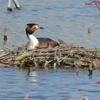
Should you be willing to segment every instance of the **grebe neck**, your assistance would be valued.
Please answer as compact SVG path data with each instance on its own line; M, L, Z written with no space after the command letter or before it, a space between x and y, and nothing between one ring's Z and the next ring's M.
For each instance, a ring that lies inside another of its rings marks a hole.
M29 41L31 41L32 42L34 46L38 46L39 42L37 38L33 35L32 34L28 34Z

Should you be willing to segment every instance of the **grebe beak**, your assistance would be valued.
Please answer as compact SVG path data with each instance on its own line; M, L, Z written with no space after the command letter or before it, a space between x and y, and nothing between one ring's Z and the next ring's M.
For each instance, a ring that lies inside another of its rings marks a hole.
M45 28L40 26L40 27L38 28L43 29Z

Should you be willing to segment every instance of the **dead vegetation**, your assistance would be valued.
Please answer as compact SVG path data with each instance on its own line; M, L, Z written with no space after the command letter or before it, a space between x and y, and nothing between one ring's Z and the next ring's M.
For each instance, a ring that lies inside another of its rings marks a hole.
M28 51L23 47L24 48L20 47L19 47L15 49L11 50L10 49L2 50L0 52L0 64L4 66L12 66L17 67L15 66L20 67L32 67L36 69L53 69L62 68L60 69L69 68L73 68L75 67L78 71L79 69L77 68L89 68L91 67L96 68L98 67L99 69L100 65L99 67L100 61L99 62L100 54L100 50L98 49L92 48L94 49L88 49L83 47L73 46L68 46L64 44L61 44L59 47L46 49L36 49L32 51Z

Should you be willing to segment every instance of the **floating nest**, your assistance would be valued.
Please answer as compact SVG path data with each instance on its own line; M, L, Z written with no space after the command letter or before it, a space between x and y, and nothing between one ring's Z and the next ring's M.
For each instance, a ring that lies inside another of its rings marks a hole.
M96 67L94 68L99 67L100 67L100 63L99 62L97 63L95 62L99 61L100 57L100 49L94 49L96 48L90 49L88 49L83 47L75 46L77 47L73 46L69 46L65 44L61 44L59 47L44 49L37 49L30 51L28 51L24 48L26 47L19 47L14 49L10 49L0 50L0 63L2 67L2 65L5 66L24 67L22 68L27 67L32 67L38 69L49 69L66 68L75 68L73 67L83 68Z

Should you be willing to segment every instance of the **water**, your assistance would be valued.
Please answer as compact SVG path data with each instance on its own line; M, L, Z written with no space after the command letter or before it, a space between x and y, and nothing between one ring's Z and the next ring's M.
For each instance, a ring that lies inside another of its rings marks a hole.
M25 33L25 28L27 23L33 23L31 22L37 23L45 28L44 30L38 30L35 34L35 36L49 37L55 39L61 39L65 41L66 43L70 44L79 45L87 47L100 47L100 34L99 36L100 30L100 11L94 6L87 6L84 4L88 1L86 0L19 0L22 5L22 9L18 11L14 9L14 11L10 13L9 14L6 10L7 4L7 0L0 0L0 46L1 50L4 47L2 38L3 38L4 29L5 27L9 30L7 30L8 39L6 47L9 47L25 45L27 40ZM85 96L89 96L89 100L98 100L100 97L100 85L96 84L96 80L100 80L100 71L95 71L91 80L88 76L88 72L86 71L81 71L78 77L76 73L67 71L39 71L35 72L35 71L29 73L28 71L20 71L16 69L12 68L1 68L0 71L0 100L23 100L23 99L25 95L29 95L29 100L61 100L65 97L71 98L69 99L72 100L81 100L81 97ZM88 35L87 32L87 28L90 27L91 25L92 34Z
M22 4L22 9L19 11L15 10L11 13L9 13L6 11L7 5L7 0L0 0L0 33L2 33L0 37L0 45L1 49L3 47L2 42L2 36L4 28L7 27L8 29L8 40L7 47L18 46L24 45L26 43L27 39L25 33L25 28L27 23L31 23L32 22L37 23L46 28L43 30L38 30L35 34L35 36L49 37L55 39L61 39L65 41L66 43L70 44L79 45L87 47L100 47L100 34L99 36L100 30L100 11L94 6L88 6L84 4L89 1L85 0L28 0L20 0L21 6ZM92 34L88 36L87 33L87 28L90 27L91 27Z
M75 72L71 71L60 71L62 70L55 71L49 70L51 71L31 71L29 74L28 70L24 71L21 71L17 69L7 68L1 68L0 71L0 100L23 100L23 99L25 95L29 95L29 100L63 100L63 98L68 97L69 99L70 100L82 100L80 99L84 96L86 96L90 99L88 100L99 100L100 96L100 84L96 84L96 81L99 80L100 80L100 71L94 71L94 73L92 77L92 79L88 77L88 72L86 71L82 71L78 74L80 75L78 77Z

